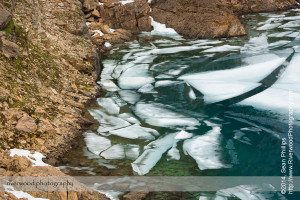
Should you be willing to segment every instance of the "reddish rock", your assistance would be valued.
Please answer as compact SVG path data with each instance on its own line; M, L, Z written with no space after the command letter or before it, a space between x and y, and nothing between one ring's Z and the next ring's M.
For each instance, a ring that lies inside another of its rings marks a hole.
M134 33L139 33L142 31L152 31L151 22L149 18L150 11L150 7L146 0L136 0L136 1L132 3L128 3L124 5L120 5L114 4L114 7L107 7L107 4L103 4L106 6L101 6L100 9L100 13L101 17L105 23L109 25L109 27L116 29L120 28L132 31Z
M0 51L2 51L3 55L8 58L16 58L18 55L19 51L19 47L18 45L14 43L9 41L2 38L1 40L0 38Z
M164 24L168 27L171 27L175 29L175 31L184 36L190 38L210 38L227 37L245 35L246 33L244 27L234 13L218 0L152 0L152 10L153 10L151 14L154 20Z
M37 126L34 119L26 114L18 121L18 122L16 126L16 130L29 133L32 132L36 131L37 130Z
M9 22L11 18L11 14L6 10L3 8L1 4L0 5L0 30L4 29L7 25Z

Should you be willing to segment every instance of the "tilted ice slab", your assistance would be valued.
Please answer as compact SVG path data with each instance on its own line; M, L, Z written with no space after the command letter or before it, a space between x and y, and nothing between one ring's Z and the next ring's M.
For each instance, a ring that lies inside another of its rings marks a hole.
M119 115L119 117L133 124L140 124L140 121L131 114L129 113L123 113Z
M130 90L123 90L119 91L119 94L122 99L127 102L131 104L134 104L139 101L140 97L140 95L134 91Z
M38 152L36 152L33 154L30 153L30 151L21 149L11 149L10 152L10 156L13 157L14 155L23 156L24 156L33 163L33 166L49 166L49 165L43 162L42 159L46 157L45 156Z
M135 124L124 128L111 131L108 133L115 135L125 138L133 139L137 139L152 140L156 138L154 137L159 135L159 134L156 130L149 128L138 126L140 125Z
M286 198L278 192L276 192L276 190L272 185L268 184L263 184L261 185L242 185L231 188L223 189L217 191L215 200L226 200L229 198L234 198L232 197L238 198L241 200L256 200L275 199L286 200ZM276 196L278 195L279 197Z
M191 126L191 127L200 125L199 121L197 119L189 117L185 115L172 111L163 107L166 107L162 104L155 103L151 104L142 103L138 103L134 108L134 111L136 115L145 120L145 122L151 125L155 126L166 127L187 126Z
M130 125L130 123L120 118L112 116L110 116L99 110L94 109L90 109L89 112L94 118L95 119L99 121L100 125L98 129L98 132L101 133L106 132L117 129L125 127Z
M138 145L127 144L129 145L116 144L101 153L100 155L106 159L111 159L109 160L116 159L125 159L125 158L133 160L137 158L139 155L139 151L140 149Z
M103 80L97 83L104 89L108 91L111 91L112 92L120 90L120 88L111 80Z
M103 151L111 147L111 143L110 140L104 137L100 136L99 135L92 132L86 132L84 135L84 139L86 143L86 145L89 151L97 155L98 155Z
M154 89L153 85L151 84L147 84L145 85L138 90L138 92L143 93L147 93L152 94L150 93L154 94L152 93L157 93Z
M205 134L200 136L196 136L190 139L184 141L183 148L185 155L190 155L197 163L200 170L211 169L216 169L228 167L229 166L227 166L221 162L219 149L221 145L220 146L221 127L215 124L206 121L206 122L209 126L212 126L212 130Z
M268 75L285 61L285 58L281 58L277 56L272 56L277 58L269 61L256 64L252 64L247 66L231 69L206 72L181 76L179 79L183 80L193 87L200 91L204 95L204 99L206 103L211 103L223 100L237 96L253 89L258 86L260 81Z
M120 107L116 104L112 98L98 98L97 101L98 105L102 107L104 110L110 114L119 114L120 110Z
M236 51L240 49L240 48L241 47L237 46L224 45L222 46L215 47L202 51L205 52L219 52L232 51Z
M137 65L128 69L122 74L118 80L118 85L119 83L120 88L125 89L138 89L142 87L144 85L154 82L154 78L149 74L148 69L149 68L148 65Z
M175 138L174 138L177 133L172 133L174 134L169 134L158 139L150 143L144 148L146 150L141 154L143 155L139 156L132 164L131 163L133 171L139 175L144 175L148 173L156 164L161 158L164 153L173 146L176 142Z
M299 89L300 81L300 70L299 66L300 60L300 53L296 53L292 59L286 70L284 71L282 75L273 86L264 91L245 100L239 103L241 105L250 105L263 110L269 110L274 111L278 113L285 114L287 115L288 113L289 104L293 102L293 108L295 116L300 117L300 104L296 102L300 102L300 87ZM292 96L290 91L293 91Z
M280 23L276 23L272 24L266 24L258 28L257 30L270 30L276 28L282 24Z

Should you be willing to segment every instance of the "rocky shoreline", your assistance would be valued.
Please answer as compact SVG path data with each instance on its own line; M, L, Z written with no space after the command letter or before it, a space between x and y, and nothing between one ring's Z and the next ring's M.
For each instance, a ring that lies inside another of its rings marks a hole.
M1 157L0 170L0 176L65 176L57 169L50 166L33 166L28 159L17 155L10 157L10 149L26 149L32 153L39 152L46 156L45 162L54 166L62 156L69 151L76 142L76 137L81 134L86 127L94 122L87 117L89 114L85 107L100 94L100 88L95 82L101 72L100 55L110 49L111 45L123 43L131 40L133 36L142 32L149 32L153 30L152 24L154 20L174 29L178 33L187 38L210 38L240 36L247 34L238 16L242 14L257 12L284 10L294 7L298 2L294 0L281 1L262 0L264 1L206 0L201 1L193 0L137 0L133 1L101 0L56 0L44 1L22 0L18 1L0 0L0 142L0 153ZM108 199L96 191L89 190L88 192L75 192L71 195L66 192L51 192L29 193L36 197L52 199ZM17 199L10 192L0 192L0 199ZM130 200L134 195L127 195Z

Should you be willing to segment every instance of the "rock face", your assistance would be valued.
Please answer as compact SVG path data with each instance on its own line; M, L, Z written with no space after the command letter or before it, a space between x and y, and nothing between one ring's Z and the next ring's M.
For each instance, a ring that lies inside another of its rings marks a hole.
M9 22L11 18L11 15L7 10L3 9L1 5L0 6L0 30L4 29L7 25Z
M133 3L129 3L124 5L116 4L112 4L115 6L111 7L104 4L105 5L100 7L100 14L103 21L113 28L120 28L132 31L134 33L138 33L142 31L151 31L152 29L151 25L151 21L149 17L150 7L146 0L135 0L135 2Z
M222 3L232 9L235 13L242 14L257 12L264 12L269 11L284 10L289 9L293 7L297 4L297 0L262 0L221 0Z
M171 27L175 29L178 33L186 37L191 38L208 38L227 37L245 35L246 33L244 27L234 13L223 4L216 0L154 0L152 3L152 12L151 14L154 20L167 25L167 27Z

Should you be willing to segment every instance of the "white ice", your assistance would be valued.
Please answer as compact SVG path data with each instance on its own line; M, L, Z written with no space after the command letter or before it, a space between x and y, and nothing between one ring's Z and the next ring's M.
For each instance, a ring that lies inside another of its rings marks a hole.
M272 86L266 90L243 101L238 104L243 105L250 105L263 110L269 110L274 111L281 114L288 114L288 110L290 102L294 102L293 106L294 114L295 116L300 117L300 104L295 102L300 102L300 87L299 89L300 81L300 70L299 66L300 60L300 53L296 53L292 59L290 63L287 68L277 82ZM290 91L293 91L293 98L289 99L290 95Z
M218 125L206 122L208 125L212 126L212 130L208 131L206 134L200 136L196 136L190 139L184 141L183 148L185 155L190 155L197 163L200 170L211 169L217 169L227 167L226 165L222 163L220 153L220 145L221 129Z
M251 90L258 86L260 81L268 75L281 64L285 61L285 58L281 58L277 56L273 55L273 59L270 61L255 64L251 64L247 66L240 67L232 69L204 72L200 73L184 75L178 78L185 81L199 91L204 94L204 99L207 103L211 103L227 99L244 93ZM248 59L246 62L251 62L253 61Z
M139 175L144 175L148 173L156 164L161 158L164 153L173 146L176 141L174 137L175 137L175 134L169 134L167 135L162 137L150 143L144 148L146 150L141 154L143 155L139 156L132 164L131 163L133 171Z
M162 24L158 22L154 21L155 20L151 17L150 16L151 20L151 24L153 27L153 29L151 33L160 33L175 34L177 35L178 34L175 30L171 28L167 28L165 24Z
M178 83L180 82L176 81L166 80L163 80L155 82L155 87L163 87L177 84Z
M141 125L136 124L120 129L114 130L109 132L110 134L119 136L124 138L135 139L152 140L156 138L154 137L159 135L159 134L156 130L149 128L139 126Z
M134 104L139 101L140 97L140 95L134 91L130 90L123 90L119 91L119 94L122 99L127 102L131 104Z
M153 85L151 84L147 84L143 86L137 91L141 93L145 93L148 94L146 93L152 94L157 93L154 89Z
M123 145L119 144L116 144L109 148L104 151L100 154L103 158L112 160L113 159L124 159L125 157L125 153Z
M125 89L138 89L142 87L144 85L154 82L154 78L149 74L147 65L137 65L128 69L119 77L118 82L120 88Z
M3 185L5 191L14 195L16 198L21 199L23 198L29 200L48 200L50 199L40 198L36 198L25 192L21 191L16 191L13 186L7 185Z
M154 126L165 127L176 127L180 126L188 127L192 127L200 125L199 121L197 119L193 118L190 118L186 117L184 118L147 118L145 121L146 123Z
M97 83L104 89L108 91L111 91L112 92L120 90L120 89L113 81L109 80L104 80Z
M177 140L183 139L187 139L192 137L194 135L191 133L189 133L185 131L180 131L175 137L175 139L179 139Z
M140 124L140 121L131 114L129 113L123 113L119 115L119 117L133 124Z
M98 129L98 132L102 134L104 132L110 131L116 129L122 128L131 124L122 119L112 116L110 116L99 110L95 109L90 109L89 112L94 118L95 119L99 121L100 125Z
M24 156L32 162L33 166L49 166L49 165L43 162L42 159L46 157L41 154L42 153L36 152L32 154L31 155L30 151L21 149L10 149L10 156L13 157L14 155L23 156Z
M124 144L125 154L126 158L129 159L133 160L137 159L137 156L138 158L140 152L140 148L139 145L129 144L125 145Z
M89 151L97 155L98 155L103 151L112 146L110 140L104 137L100 136L99 135L92 132L86 132L84 135L84 139L86 143L86 145Z
M104 46L108 48L112 46L110 43L106 42L105 42Z
M175 143L172 148L168 151L167 156L167 160L180 160L180 153L178 149L177 148L177 143Z
M236 51L240 49L240 47L238 46L222 45L224 46L219 46L204 50L203 52L207 52L205 53L212 52L219 52L232 51Z
M271 24L266 24L258 28L257 30L270 30L276 28L282 24L280 23L275 23Z
M291 21L287 23L280 26L278 27L281 28L296 28L300 26L300 21L299 20L297 21Z
M112 98L98 98L97 101L99 106L103 108L104 110L110 114L119 114L120 110L120 107L116 104Z

